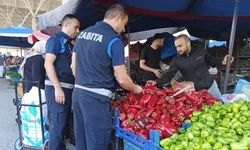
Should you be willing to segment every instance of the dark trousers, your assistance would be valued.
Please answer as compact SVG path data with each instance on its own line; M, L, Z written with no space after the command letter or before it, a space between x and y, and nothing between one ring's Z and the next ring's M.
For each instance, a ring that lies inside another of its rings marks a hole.
M72 90L68 89L63 89L65 96L65 104L57 104L55 101L55 95L54 88L51 86L46 86L45 88L45 92L47 103L48 108L49 128L49 143L48 141L49 150L64 150L66 147L64 143L64 137L66 129L66 127L68 124L68 117L71 110L72 98Z
M110 139L112 127L112 121L111 106L108 97L102 96L101 95L86 91L78 89L74 89L73 95L72 98L72 103L74 118L74 123L75 135L76 141L75 150L107 150Z

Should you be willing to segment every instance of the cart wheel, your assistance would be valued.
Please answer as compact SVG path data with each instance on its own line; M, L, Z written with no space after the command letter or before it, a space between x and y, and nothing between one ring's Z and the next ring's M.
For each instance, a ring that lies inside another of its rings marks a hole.
M49 140L48 139L44 142L42 150L48 150L48 142Z
M14 144L14 146L15 150L22 150L23 148L21 144L20 138L17 138Z

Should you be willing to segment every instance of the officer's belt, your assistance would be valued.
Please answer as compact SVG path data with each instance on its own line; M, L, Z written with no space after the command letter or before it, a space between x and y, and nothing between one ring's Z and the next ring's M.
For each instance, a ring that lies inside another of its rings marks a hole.
M75 88L77 88L89 91L95 93L105 96L109 97L110 99L112 95L112 92L109 90L102 88L90 88L76 84L75 83Z
M72 84L63 82L59 82L61 87L63 88L72 89L74 88L74 85ZM53 86L53 85L50 80L45 80L45 85L52 86Z

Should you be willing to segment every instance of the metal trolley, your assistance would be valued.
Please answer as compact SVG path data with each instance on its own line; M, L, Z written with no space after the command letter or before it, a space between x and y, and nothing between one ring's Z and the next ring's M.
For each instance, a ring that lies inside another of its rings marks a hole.
M45 122L43 114L43 105L46 105L46 102L42 102L41 95L41 91L39 87L38 89L39 99L39 103L38 105L34 104L22 104L22 98L18 96L18 92L21 92L19 91L18 90L18 83L21 82L22 85L24 85L28 83L30 84L37 85L38 88L39 86L39 81L24 81L19 81L19 79L12 79L10 80L14 83L15 89L15 97L13 100L13 102L16 107L17 114L16 117L16 121L18 125L18 127L19 137L15 140L14 145L14 149L17 150L21 150L25 148L32 149L38 149L47 150L48 148L48 138L45 137L44 134L46 130L45 127ZM24 138L24 134L22 129L23 127L22 117L20 113L22 107L28 107L35 108L39 108L40 116L40 123L38 124L41 128L41 133L37 133L36 131L36 134L43 134L41 135L42 139L42 146L35 146L27 145L23 143Z

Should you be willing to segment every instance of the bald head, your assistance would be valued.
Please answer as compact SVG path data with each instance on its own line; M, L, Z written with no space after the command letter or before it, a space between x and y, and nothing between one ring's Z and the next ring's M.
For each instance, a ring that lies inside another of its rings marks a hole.
M190 40L188 36L184 34L182 34L178 36L175 38L175 46L179 55L181 55L189 53L191 50L191 44Z
M111 25L115 32L117 32L118 34L122 34L120 33L125 32L125 26L126 26L128 21L128 17L127 13L125 9L122 5L118 4L114 4L116 5L113 5L109 8L105 14L104 19L103 21L109 24L110 25Z
M110 7L109 8L106 12L104 18L105 19L112 19L118 16L123 16L123 17L127 16L127 12L123 6L119 4L114 4L116 5L113 5Z

